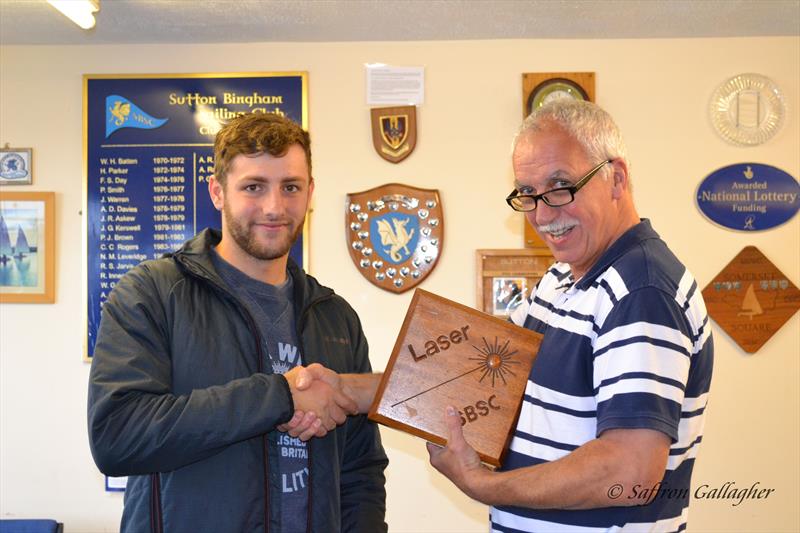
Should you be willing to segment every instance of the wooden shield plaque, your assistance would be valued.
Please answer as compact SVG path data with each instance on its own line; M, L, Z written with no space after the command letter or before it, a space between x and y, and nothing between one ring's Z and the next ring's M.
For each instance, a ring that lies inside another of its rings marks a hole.
M800 307L800 290L761 252L755 246L747 246L703 289L702 294L705 301L708 313L723 330L743 349L749 353L755 353L767 342Z
M392 183L361 192L347 194L345 214L345 232L350 256L359 271L368 281L385 290L396 293L402 293L414 287L427 277L437 264L443 245L444 225L442 208L438 190L418 188L402 184Z
M378 154L387 161L394 163L398 163L410 155L416 145L416 106L397 106L393 107L375 108L371 109L373 145Z
M542 335L417 288L369 414L370 419L441 445L446 445L448 434L445 421L445 407L451 405L458 409L466 439L484 462L494 466L499 466L513 431L532 364L541 342Z

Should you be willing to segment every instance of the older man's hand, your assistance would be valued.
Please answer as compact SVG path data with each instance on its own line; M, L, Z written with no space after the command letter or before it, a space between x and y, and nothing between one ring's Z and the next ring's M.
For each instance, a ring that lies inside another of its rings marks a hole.
M492 474L482 463L477 453L465 440L461 424L461 420L456 409L449 405L446 409L445 420L448 431L447 445L443 447L429 442L427 444L431 465L453 482L460 489L466 494L474 499L480 500L479 495L485 477Z

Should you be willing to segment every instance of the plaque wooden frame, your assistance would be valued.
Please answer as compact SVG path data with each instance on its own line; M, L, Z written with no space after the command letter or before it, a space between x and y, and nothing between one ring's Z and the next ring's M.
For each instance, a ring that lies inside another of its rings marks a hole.
M414 294L369 414L371 420L442 445L447 444L448 432L445 422L445 407L451 405L458 409L466 439L484 462L493 466L500 465L514 428L532 365L542 339L542 335L417 288Z
M800 308L800 291L756 246L746 246L707 284L702 293L709 315L732 340L746 352L752 354L757 352Z
M528 295L532 287L543 277L547 270L555 261L553 256L548 249L527 248L525 249L476 249L476 271L477 275L476 292L477 298L476 307L486 313L496 316L507 316L518 301L513 299L503 310L498 304L497 284L498 280L524 280L524 287L517 287L522 290L518 294L517 299Z

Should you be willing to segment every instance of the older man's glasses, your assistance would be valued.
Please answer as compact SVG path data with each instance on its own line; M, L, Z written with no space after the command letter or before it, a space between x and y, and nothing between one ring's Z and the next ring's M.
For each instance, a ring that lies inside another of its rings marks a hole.
M535 210L540 199L547 205L553 207L558 207L569 204L574 201L574 195L605 165L612 162L611 160L605 160L593 168L574 185L569 187L555 188L540 194L520 194L518 190L514 189L509 196L506 197L506 201L510 207L516 211L527 212Z

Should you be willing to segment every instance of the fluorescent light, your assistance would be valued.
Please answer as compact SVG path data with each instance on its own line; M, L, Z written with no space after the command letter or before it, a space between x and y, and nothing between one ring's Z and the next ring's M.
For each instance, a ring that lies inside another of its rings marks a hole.
M99 0L46 0L53 6L79 26L84 29L89 29L95 26L95 19L93 13L99 11Z

